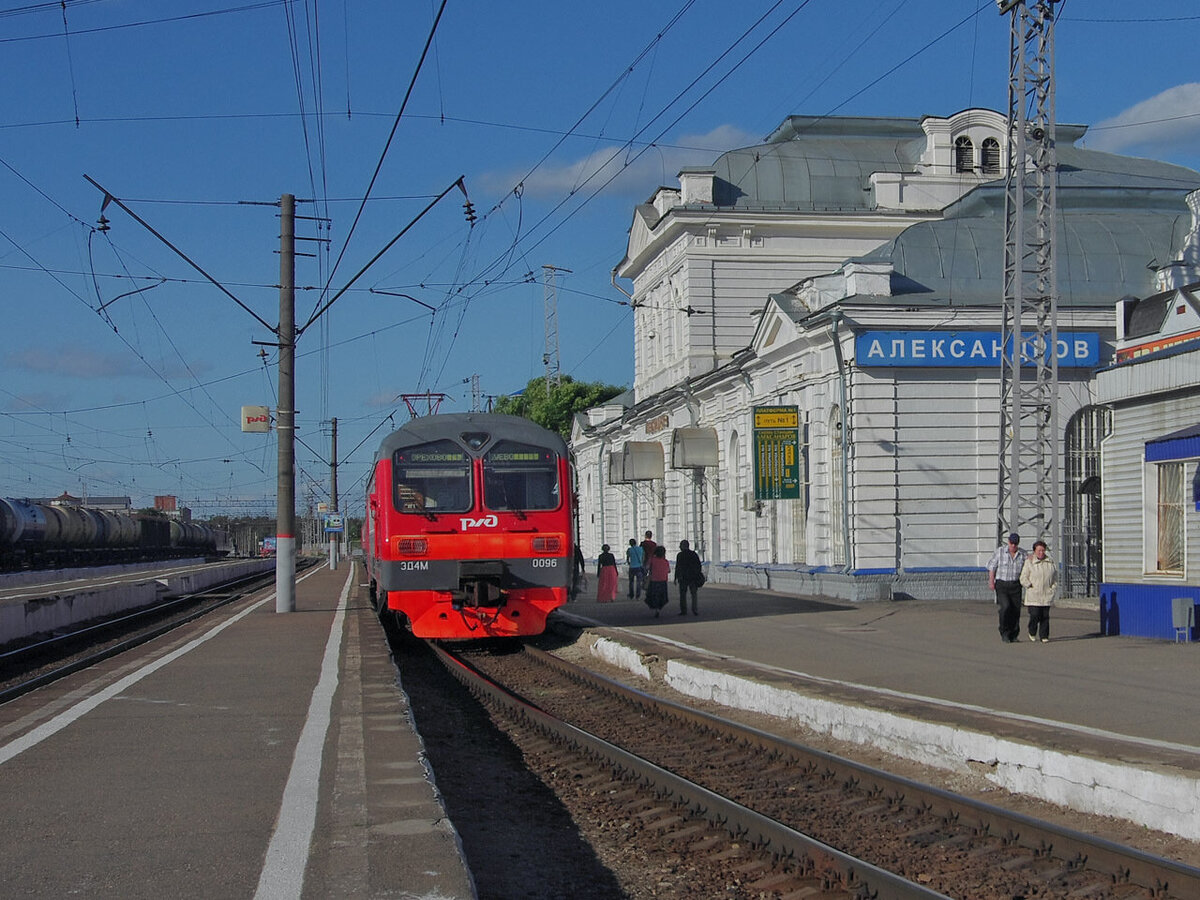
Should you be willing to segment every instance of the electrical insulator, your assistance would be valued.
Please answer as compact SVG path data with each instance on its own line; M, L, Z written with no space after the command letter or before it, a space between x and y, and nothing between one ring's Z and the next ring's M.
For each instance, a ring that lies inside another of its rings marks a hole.
M469 200L463 204L466 218L469 224L473 227L477 219L473 204Z

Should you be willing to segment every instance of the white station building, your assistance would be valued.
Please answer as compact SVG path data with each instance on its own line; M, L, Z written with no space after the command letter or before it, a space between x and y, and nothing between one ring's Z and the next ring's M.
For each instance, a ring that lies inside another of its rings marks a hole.
M725 153L709 168L689 168L634 211L626 255L613 275L632 282L636 374L632 391L576 417L571 440L577 470L582 547L593 558L603 542L619 550L648 529L671 550L685 537L702 554L711 580L854 600L987 596L986 561L998 543L997 518L1004 224L1005 116L972 108L946 118L788 118L763 144ZM1063 423L1061 505L1066 546L1051 551L1065 562L1067 595L1097 597L1102 576L1105 521L1099 487L1101 445L1112 429L1112 411L1097 394L1097 371L1113 364L1117 303L1166 291L1194 271L1200 235L1189 193L1200 188L1200 173L1177 166L1080 148L1084 126L1057 126L1059 423Z

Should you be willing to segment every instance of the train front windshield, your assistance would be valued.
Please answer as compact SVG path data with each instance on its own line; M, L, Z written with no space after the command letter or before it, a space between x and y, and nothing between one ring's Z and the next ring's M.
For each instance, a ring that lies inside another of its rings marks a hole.
M393 459L394 502L397 510L403 513L425 514L438 513L460 513L470 511L472 503L471 459L460 447L449 441L439 441L397 451Z
M495 511L520 510L556 510L560 503L557 455L549 449L507 441L499 441L483 457L484 504L487 509Z

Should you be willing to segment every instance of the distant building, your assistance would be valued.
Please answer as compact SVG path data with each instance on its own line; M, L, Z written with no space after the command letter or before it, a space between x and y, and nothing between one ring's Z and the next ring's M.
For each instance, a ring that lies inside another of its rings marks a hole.
M56 498L47 498L35 499L33 502L49 505L68 506L81 506L89 508L121 512L126 512L132 509L132 503L131 498L127 497L88 496L84 498L77 497L65 491Z
M689 168L634 211L627 252L615 273L634 282L634 391L576 417L570 444L576 457L583 546L617 545L649 528L668 547L687 537L708 561L710 579L853 599L987 596L984 564L996 545L1004 225L1005 117L975 108L944 118L789 118L763 144L725 153L709 168ZM1062 507L1067 546L1051 549L1065 564L1067 594L1097 597L1104 545L1098 484L1100 445L1110 431L1110 412L1096 397L1096 371L1113 363L1116 299L1151 295L1200 248L1188 194L1200 187L1200 173L1164 163L1100 153L1075 146L1085 127L1058 125L1058 259Z

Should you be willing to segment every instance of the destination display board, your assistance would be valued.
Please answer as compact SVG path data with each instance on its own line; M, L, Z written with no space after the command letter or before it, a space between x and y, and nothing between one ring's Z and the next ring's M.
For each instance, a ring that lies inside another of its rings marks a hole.
M797 406L755 406L753 412L754 467L755 500L800 499L800 481L799 412Z

